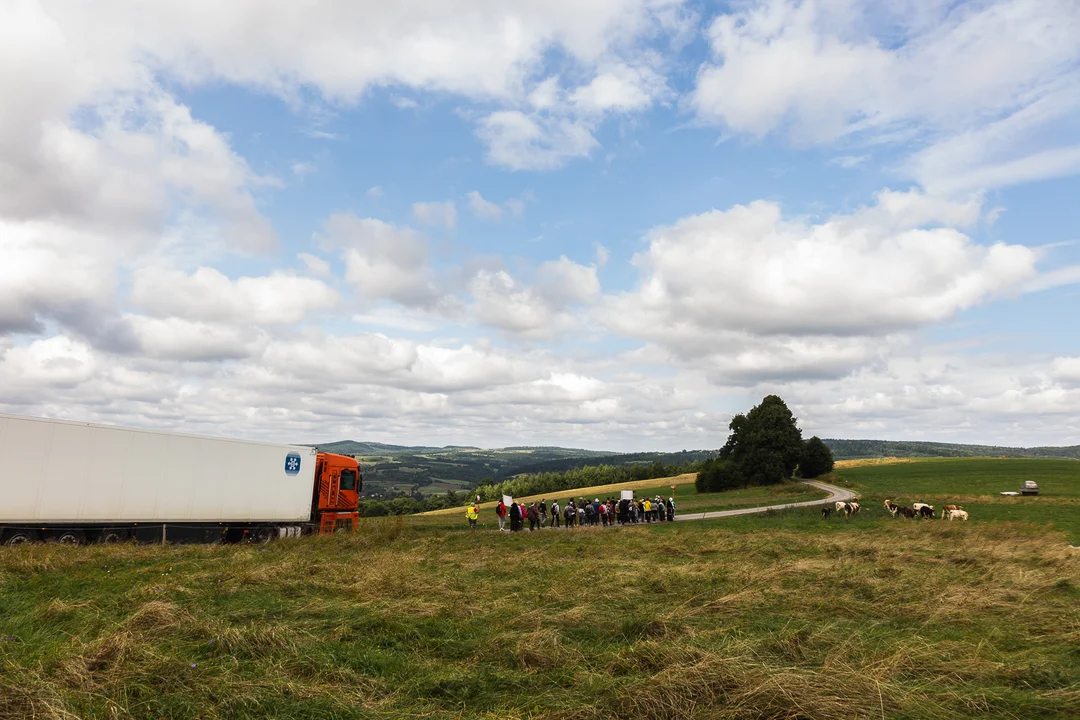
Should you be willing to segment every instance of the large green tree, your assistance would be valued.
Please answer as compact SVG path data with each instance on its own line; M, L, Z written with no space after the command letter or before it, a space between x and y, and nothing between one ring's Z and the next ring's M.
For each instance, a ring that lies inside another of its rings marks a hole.
M747 413L736 415L732 420L729 427L731 431L727 442L720 452L720 457L731 462L740 472L746 485L775 484L791 477L804 455L805 448L796 419L781 398L775 395L769 395Z
M834 465L834 460L831 450L819 437L814 436L807 441L804 456L798 469L802 478L811 479L832 472Z

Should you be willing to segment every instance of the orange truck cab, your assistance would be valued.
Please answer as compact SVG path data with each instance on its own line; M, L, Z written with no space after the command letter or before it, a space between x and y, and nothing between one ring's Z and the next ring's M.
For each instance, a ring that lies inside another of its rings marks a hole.
M358 504L362 486L362 478L357 461L353 457L321 452L317 454L312 511L312 520L318 527L319 535L331 534L340 531L356 532L359 522Z

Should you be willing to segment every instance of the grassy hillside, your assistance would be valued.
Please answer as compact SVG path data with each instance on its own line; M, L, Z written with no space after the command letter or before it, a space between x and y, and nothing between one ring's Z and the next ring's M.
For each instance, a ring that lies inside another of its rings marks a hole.
M0 549L0 718L96 719L429 718L951 718L1080 716L1080 554L1046 519L1060 507L1080 508L1080 464L1056 461L941 460L841 467L835 480L862 492L866 510L854 518L823 521L815 510L623 528L508 534L469 530L453 515L364 521L360 534L285 540L265 546L24 546ZM879 507L882 499L963 500L974 517L971 523L893 520ZM681 510L788 500L789 486L696 496L682 477L676 486ZM1041 483L1045 496L1012 500L992 494L1030 477Z
M511 535L427 528L398 520L366 522L361 535L283 541L263 547L18 547L0 552L0 718L359 718L417 716L433 718L843 718L1076 717L1080 712L1080 657L1076 622L1080 561L1059 537L1017 524L893 523L860 532L855 523L818 524L826 533L777 528L747 533L724 524L680 523L640 528Z

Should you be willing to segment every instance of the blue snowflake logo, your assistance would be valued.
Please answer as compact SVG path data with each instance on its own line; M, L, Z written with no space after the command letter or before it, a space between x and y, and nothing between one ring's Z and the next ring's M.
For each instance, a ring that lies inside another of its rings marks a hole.
M288 475L294 475L298 474L301 466L301 456L297 453L289 453L285 460L285 473Z

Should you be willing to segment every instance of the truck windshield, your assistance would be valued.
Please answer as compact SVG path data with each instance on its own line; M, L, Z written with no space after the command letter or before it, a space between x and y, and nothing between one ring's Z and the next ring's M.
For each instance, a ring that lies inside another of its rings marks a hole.
M349 469L341 470L339 490L347 490L351 491L356 489L356 482L357 474L355 470Z

